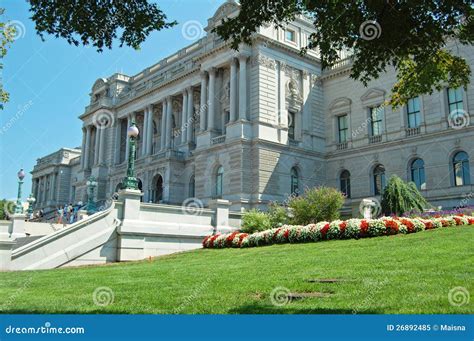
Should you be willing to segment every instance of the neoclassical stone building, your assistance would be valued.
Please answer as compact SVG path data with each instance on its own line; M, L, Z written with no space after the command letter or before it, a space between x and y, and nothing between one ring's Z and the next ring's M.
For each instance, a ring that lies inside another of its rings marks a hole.
M205 37L133 76L115 74L105 79L98 79L92 87L91 102L80 117L83 122L83 141L80 149L62 149L53 155L69 152L69 162L39 160L33 171L33 193L38 199L38 207L45 207L69 201L86 201L86 180L92 175L98 180L97 199L105 199L115 192L126 172L128 143L126 136L127 127L134 121L140 130L137 145L136 168L144 201L179 204L189 198L198 198L205 206L211 198L221 197L230 201L234 210L262 206L271 201L284 201L291 193L303 191L305 187L324 185L338 187L347 194L346 209L356 212L362 198L379 195L390 174L397 174L406 180L413 180L432 204L452 207L468 204L473 192L471 172L474 149L474 129L469 123L474 97L472 84L468 89L448 89L412 99L405 107L394 109L383 105L396 78L395 71L388 72L366 87L350 79L351 58L342 54L340 63L329 70L322 70L318 53L310 50L304 57L299 53L313 30L312 21L300 16L283 29L270 26L260 27L251 46L242 46L237 52L210 30L224 17L238 13L238 4L227 0L208 21ZM466 58L473 66L474 48L453 45L454 52ZM54 184L54 191L43 194L47 183Z

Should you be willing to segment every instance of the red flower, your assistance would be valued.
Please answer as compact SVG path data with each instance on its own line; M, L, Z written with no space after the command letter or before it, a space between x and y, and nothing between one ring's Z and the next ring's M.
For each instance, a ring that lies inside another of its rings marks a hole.
M244 238L248 236L248 234L246 233L241 233L239 237L238 247L241 247L242 242Z
M425 229L433 229L434 227L432 221L424 221Z
M276 240L277 236L281 229L282 228L278 228L275 232L272 238L274 240Z
M456 221L456 225L462 225L462 220L458 217L455 216L455 217L452 218Z
M340 234L343 235L347 226L346 222L344 221L340 223L339 226L340 230Z
M474 218L468 218L468 222L470 225L474 225Z
M360 236L363 237L367 235L369 226L368 222L366 220L362 220L360 224Z
M399 228L397 223L395 221L389 220L385 220L384 223L387 229L387 234L396 234L399 232Z
M329 229L329 223L327 223L321 230L322 239L325 239L326 237L326 235Z
M202 242L202 246L205 248L206 247L206 243L207 241L210 237L211 236L206 236Z
M408 233L413 233L414 231L414 225L410 220L406 219L402 219L400 220L402 224L404 224L407 228Z
M287 241L289 238L289 231L287 228L284 233L284 237Z
M235 232L231 233L226 239L226 242L227 246L232 246L232 242L235 237L237 234L237 232Z

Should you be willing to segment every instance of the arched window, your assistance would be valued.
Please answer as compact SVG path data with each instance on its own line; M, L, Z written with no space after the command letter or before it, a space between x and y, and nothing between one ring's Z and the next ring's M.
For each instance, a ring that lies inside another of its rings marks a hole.
M291 195L295 195L298 196L299 194L299 181L298 170L294 166L291 170Z
M340 189L348 199L349 198L351 197L350 176L350 172L347 170L343 170L340 176Z
M381 194L385 186L385 169L383 165L378 165L374 168L373 173L373 178L374 194L377 195Z
M470 178L469 159L468 155L465 151L460 151L454 155L453 160L453 164L454 180L455 186L461 186L470 184Z
M223 178L224 170L222 166L219 166L216 173L216 185L215 189L216 197L220 198L222 197L223 189Z
M423 160L418 158L414 160L411 164L411 179L416 185L418 189L424 190L426 189L425 172L424 166L424 162Z
M192 175L189 182L189 187L188 194L189 198L194 198L195 196L195 177L196 176Z

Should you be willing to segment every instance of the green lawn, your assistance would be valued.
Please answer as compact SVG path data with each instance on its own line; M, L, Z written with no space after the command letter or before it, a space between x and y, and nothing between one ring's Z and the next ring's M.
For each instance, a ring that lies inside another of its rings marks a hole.
M291 244L245 249L201 250L157 258L151 261L51 270L0 273L0 311L6 313L231 313L326 313L345 314L360 313L474 313L473 302L459 306L451 306L448 300L448 292L455 287L464 287L474 295L474 256L474 227L443 228L413 234L358 240L343 240L304 244ZM317 297L294 300L283 306L271 305L270 294L275 287L286 287L292 292L316 292L331 293L330 297ZM114 302L107 306L94 305L93 292L98 287L109 287L114 293ZM334 283L314 283L307 280L334 278L344 280Z

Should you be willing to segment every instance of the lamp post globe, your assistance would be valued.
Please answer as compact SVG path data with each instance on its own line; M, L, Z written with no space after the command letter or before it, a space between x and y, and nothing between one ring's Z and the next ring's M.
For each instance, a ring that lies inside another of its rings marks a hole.
M23 180L25 177L25 173L23 169L20 169L17 174L18 180L19 178L18 185L18 192L17 199L15 207L15 214L22 214L23 212L23 208L21 200L22 193L21 190L23 182Z
M138 181L135 175L135 171L136 143L136 139L139 134L139 130L133 120L131 124L127 131L127 135L129 139L128 161L127 174L122 183L124 189L128 189L137 190L138 188Z
M94 199L94 189L98 184L96 180L92 175L91 177L89 177L86 183L86 184L88 188L88 197L87 208L87 212L91 214L95 212L96 209Z
M35 204L36 200L31 193L27 199L28 205L28 215L32 215L34 207L34 202Z

